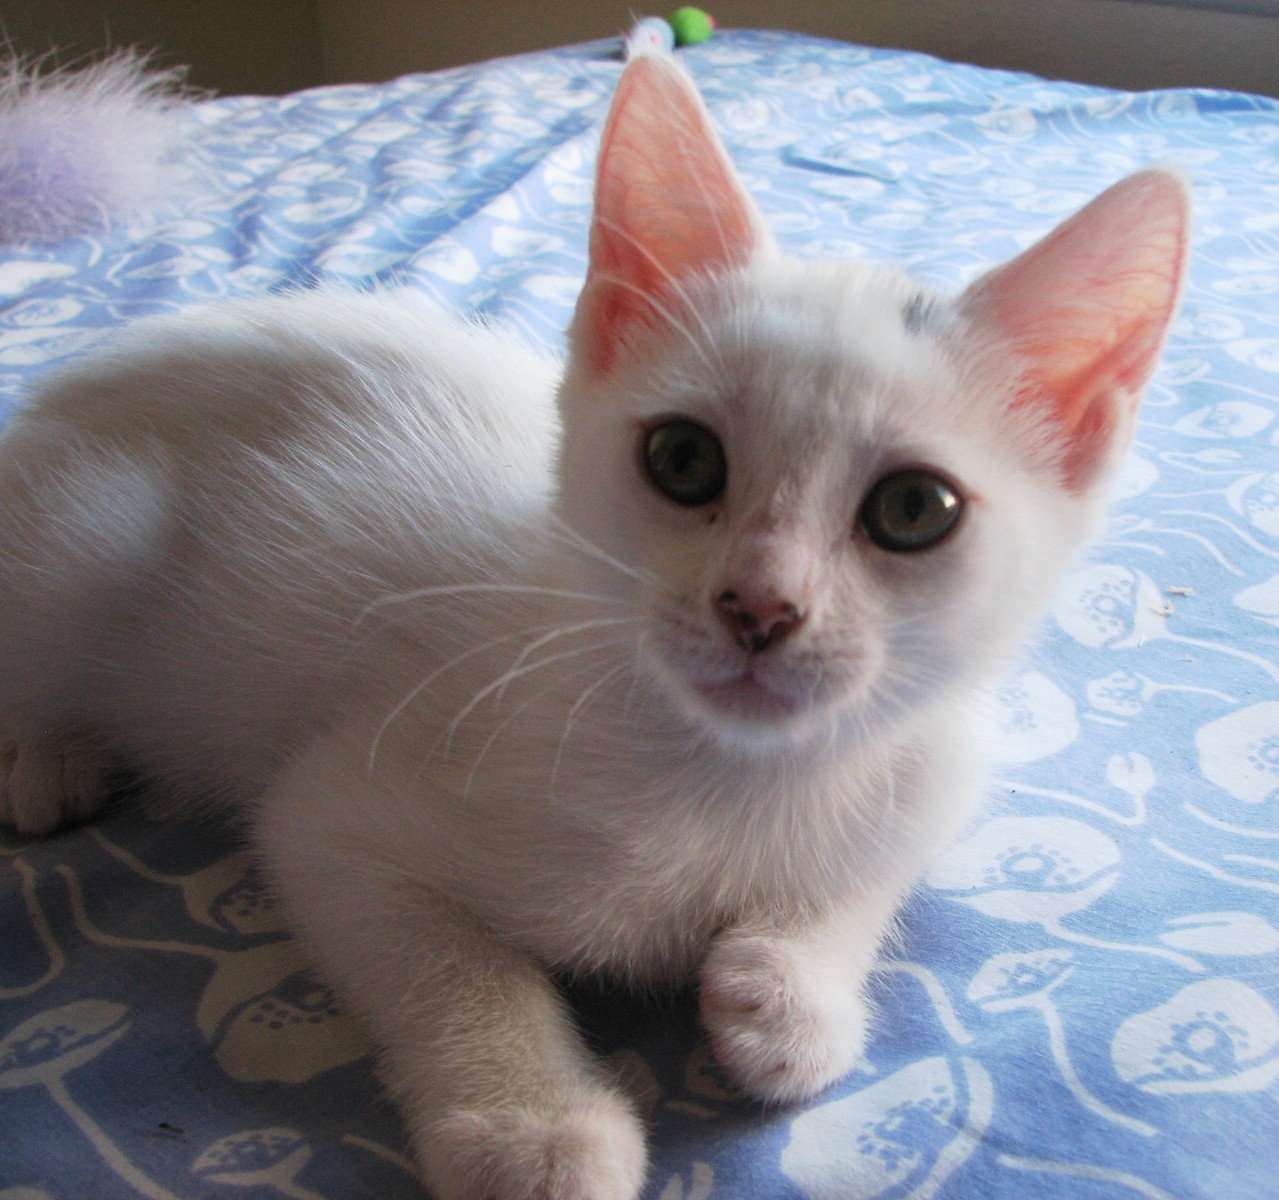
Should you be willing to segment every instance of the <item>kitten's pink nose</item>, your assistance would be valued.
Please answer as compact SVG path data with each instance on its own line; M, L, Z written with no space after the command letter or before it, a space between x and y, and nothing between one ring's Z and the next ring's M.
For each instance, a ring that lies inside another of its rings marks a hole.
M792 633L804 620L804 615L794 603L788 600L771 597L745 595L733 590L725 590L715 599L716 610L739 645L750 653L759 653Z

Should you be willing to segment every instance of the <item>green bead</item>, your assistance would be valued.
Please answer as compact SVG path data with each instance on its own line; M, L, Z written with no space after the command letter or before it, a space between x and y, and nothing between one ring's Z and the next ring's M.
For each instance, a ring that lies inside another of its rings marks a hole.
M675 11L670 18L669 23L674 33L676 44L680 46L695 45L708 40L714 31L715 23L707 13L697 7L682 7Z

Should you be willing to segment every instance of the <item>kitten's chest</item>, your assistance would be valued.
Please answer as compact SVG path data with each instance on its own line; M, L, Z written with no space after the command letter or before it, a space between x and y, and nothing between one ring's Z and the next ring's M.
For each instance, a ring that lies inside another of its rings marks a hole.
M378 760L396 770L402 817L413 812L412 869L429 883L456 896L488 924L557 969L610 973L636 982L684 980L694 972L715 932L731 924L815 920L878 875L912 836L892 753L883 746L780 755L738 754L701 738L670 713L661 694L613 660L592 660L578 676L512 668L494 651L503 669L483 664L478 654L385 731Z
M609 779L575 779L562 762L556 795L543 795L539 808L515 841L507 844L502 884L488 893L497 906L490 915L553 967L619 975L632 981L681 981L693 975L712 937L725 926L783 919L802 923L832 909L870 872L877 849L864 814L870 780L832 779L825 771L784 786L766 772L752 779L708 781L649 764L614 762Z

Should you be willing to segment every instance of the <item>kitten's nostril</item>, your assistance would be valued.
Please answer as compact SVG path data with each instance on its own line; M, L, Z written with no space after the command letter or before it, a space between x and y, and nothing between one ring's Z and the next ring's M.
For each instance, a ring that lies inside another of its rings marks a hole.
M738 644L751 653L759 653L789 634L803 622L804 616L793 602L765 598L741 600L737 592L726 590L716 598L717 611Z

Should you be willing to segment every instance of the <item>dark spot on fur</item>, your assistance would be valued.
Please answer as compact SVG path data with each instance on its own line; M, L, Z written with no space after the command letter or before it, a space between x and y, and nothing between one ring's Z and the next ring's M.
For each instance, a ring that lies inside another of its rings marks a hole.
M901 318L908 333L917 336L927 333L935 315L936 303L932 298L923 293L916 293L901 308Z

